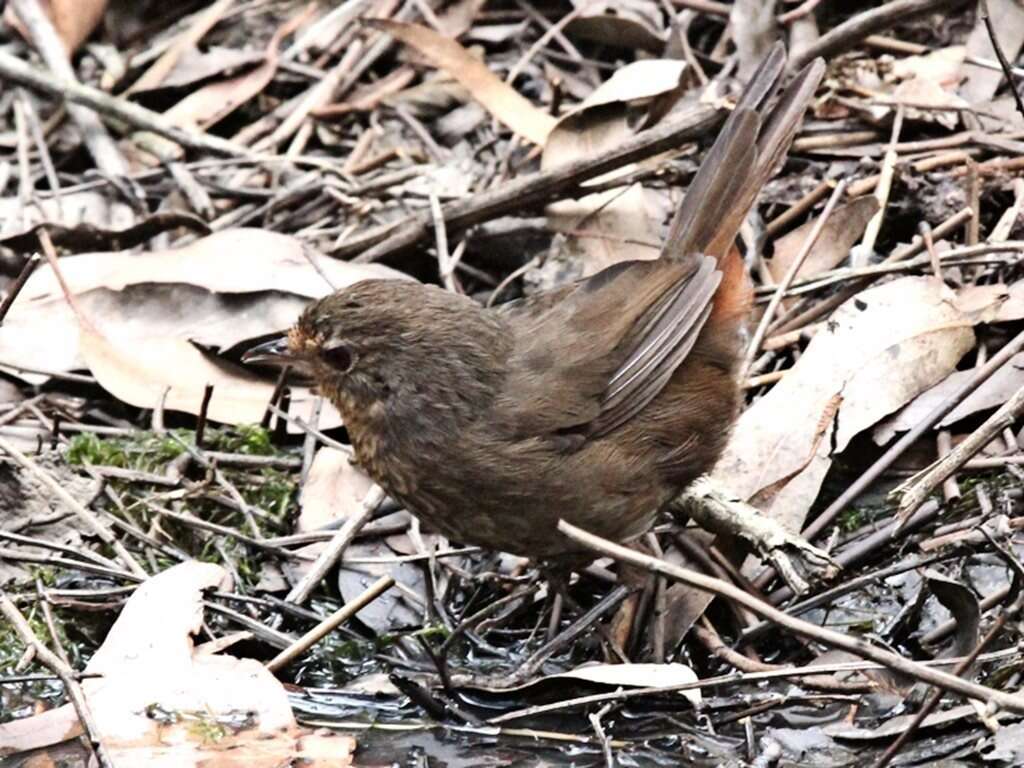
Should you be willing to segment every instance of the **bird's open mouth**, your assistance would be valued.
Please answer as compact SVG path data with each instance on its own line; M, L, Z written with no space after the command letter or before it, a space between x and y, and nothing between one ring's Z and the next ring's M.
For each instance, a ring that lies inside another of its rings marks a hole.
M281 336L258 345L245 352L241 359L244 364L253 364L276 365L281 366L294 364L296 359L289 349L287 336Z

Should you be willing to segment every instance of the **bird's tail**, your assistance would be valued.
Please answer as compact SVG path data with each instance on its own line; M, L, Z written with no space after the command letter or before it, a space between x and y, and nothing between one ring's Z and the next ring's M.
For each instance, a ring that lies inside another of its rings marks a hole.
M734 242L739 229L765 183L782 165L806 109L824 74L825 66L821 59L816 59L799 72L770 108L766 106L776 91L785 69L786 57L783 45L778 43L755 72L700 167L673 220L662 253L663 257L683 258L693 254L707 254L716 259L723 278L715 297L714 315L746 315L753 297L752 286Z

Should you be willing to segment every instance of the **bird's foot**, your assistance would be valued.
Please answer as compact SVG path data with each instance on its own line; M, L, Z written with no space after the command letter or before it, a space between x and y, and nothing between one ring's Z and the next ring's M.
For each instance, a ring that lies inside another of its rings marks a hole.
M840 567L829 554L799 536L788 531L777 521L767 517L756 508L718 488L708 478L704 477L694 482L687 491L674 502L673 507L687 516L703 528L714 533L739 536L753 546L757 554L770 563L795 594L801 594L809 588L807 576L817 579L828 579L834 576Z

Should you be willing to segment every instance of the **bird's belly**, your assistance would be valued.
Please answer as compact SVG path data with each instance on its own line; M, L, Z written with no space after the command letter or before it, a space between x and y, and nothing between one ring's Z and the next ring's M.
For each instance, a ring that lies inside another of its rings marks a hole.
M558 460L503 456L472 466L464 451L448 457L440 446L429 462L429 472L422 456L404 456L401 450L391 450L353 438L359 463L387 492L428 525L454 541L536 558L548 558L580 551L578 547L556 530L560 518L594 533L621 542L648 531L659 509L680 489L666 484L652 468L633 468L615 478L606 463L568 460Z

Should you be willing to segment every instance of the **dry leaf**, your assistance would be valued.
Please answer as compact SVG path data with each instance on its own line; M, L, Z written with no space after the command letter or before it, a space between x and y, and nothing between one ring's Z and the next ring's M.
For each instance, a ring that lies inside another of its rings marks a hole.
M1018 0L986 0L991 21L1002 51L1010 62L1015 62L1024 42L1024 9ZM961 95L971 103L987 105L1004 80L1002 72L966 64L965 69L966 79L960 90ZM983 19L977 13L975 23L966 43L966 55L996 61L997 57Z
M938 423L937 428L948 426L982 410L993 409L1003 405L1024 383L1024 353L1019 353L1012 358ZM923 392L894 415L878 425L873 432L874 441L880 445L885 444L897 434L911 429L977 372L973 370L953 372L937 385Z
M699 680L696 674L689 666L678 663L630 663L626 664L591 664L578 667L571 671L550 676L544 679L580 680L616 687L665 688L695 683ZM687 689L678 694L691 701L695 706L701 703L701 692L699 688Z
M965 100L944 88L936 82L922 77L916 77L900 83L890 95L881 95L881 100L896 104L902 104L906 106L905 117L911 119L937 123L950 130L956 128L960 119L959 110L969 106ZM918 109L914 107L928 107L933 109Z
M992 764L1013 765L1021 765L1024 761L1024 723L1014 723L1006 725L1001 725L991 738L992 749L984 752L984 759ZM974 712L967 714L967 717L978 713Z
M555 123L555 119L532 104L488 69L486 65L455 41L422 26L372 18L365 23L388 33L426 57L435 66L444 70L462 84L478 102L496 118L516 133L537 144L543 144Z
M123 203L115 202L97 192L85 191L61 195L59 199L55 197L35 199L28 205L24 205L18 197L0 198L0 237L7 238L25 234L34 226L44 222L59 221L64 227L74 227L84 224L100 229L121 230L132 226L135 219L130 207Z
M573 0L573 4L581 12L566 25L565 31L568 36L625 49L641 49L660 56L664 51L666 35L663 26L663 17L658 3L651 0Z
M918 77L931 81L947 89L954 89L964 76L963 66L967 48L958 45L935 50L926 54L906 57L893 62L890 71L893 77L900 80L912 79Z
M206 412L211 420L232 425L259 423L273 392L273 385L258 378L246 369L213 359L185 340L169 338L152 338L131 347L112 343L87 323L80 323L81 351L91 372L103 388L121 401L140 408L154 408L163 400L166 409L196 415L200 411L206 384L215 387ZM307 388L293 388L290 413L310 423L314 399ZM340 415L326 403L320 418L321 428L341 425Z
M381 576L390 575L400 587L389 590L355 614L361 622L379 634L388 634L406 628L423 624L427 590L425 571L417 564L406 562L393 562L396 554L384 541L377 539L356 541L345 550L345 562L338 568L337 578L338 588L343 600L347 602L356 598ZM360 559L381 560L375 563L348 563L347 561ZM443 592L443 586L438 584L438 592Z
M151 338L180 339L218 350L230 349L244 341L264 337L288 327L309 303L305 297L269 291L240 295L222 294L183 284L143 284L129 285L123 290L94 289L77 296L79 306L87 316L102 319L105 335L111 342L126 349L145 344ZM62 296L13 310L0 328L0 362L57 373L87 368L80 349L77 319ZM14 375L34 385L49 381L50 375L14 371Z
M786 377L742 415L713 476L722 487L760 507L792 531L799 531L832 461L832 451L841 452L852 438L948 375L975 342L970 320L957 309L952 291L931 277L906 277L864 291L841 306L824 329L817 334Z
M797 273L797 279L806 279L836 267L848 257L850 249L859 241L870 219L878 211L878 201L872 194L858 198L836 209L826 222L818 239ZM817 217L776 240L772 259L768 261L769 271L775 281L781 280L800 251L817 222Z
M972 317L976 322L995 323L1018 321L1024 319L1024 282L1019 281L1009 286L1003 283L967 285L957 291L957 303L961 310Z
M335 520L347 518L360 510L364 498L375 482L353 463L351 455L330 447L322 447L317 452L311 465L307 480L301 491L300 502L301 512L295 528L300 532L320 529Z
M176 65L181 56L194 47L221 21L234 4L236 0L214 0L209 6L190 17L184 30L175 36L170 43L129 88L125 93L130 94L134 92L157 87Z
M571 257L578 257L584 274L591 274L618 261L656 258L661 248L660 236L662 216L650 194L636 183L627 188L614 189L573 200L567 200L552 204L547 209L549 228L568 235L566 243ZM601 152L620 143L635 132L627 120L629 107L648 104L657 97L677 93L685 68L684 62L668 60L647 60L633 63L619 70L587 98L580 107L561 119L548 137L542 157L542 168L547 169ZM635 166L627 166L594 181L599 183L631 171Z
M244 369L204 354L193 345L181 339L149 337L134 345L112 343L101 332L92 318L85 313L66 280L61 278L61 290L77 319L82 354L98 382L113 395L132 405L143 408L154 408L163 403L165 408L197 414L203 409L204 392L208 385L215 387L206 410L211 419L231 424L254 423L260 419L272 393L272 387L254 377ZM295 389L292 398L292 413L309 422L315 408L308 391ZM320 423L325 427L340 425L340 415L328 405Z
M846 721L825 725L823 731L833 738L856 741L869 741L881 739L891 739L906 731L916 719L916 715L907 714L888 718L875 728L868 728L852 725ZM973 718L977 713L972 705L964 704L950 709L929 715L922 720L918 727L929 728L963 722L965 718Z
M217 565L190 561L173 567L143 583L130 598L85 672L103 676L84 680L82 686L104 745L116 765L179 768L217 765L270 767L298 763L313 766L348 766L355 743L350 737L314 735L297 727L284 687L256 660L240 659L194 647L192 636L199 631L203 616L201 591L230 583L226 570ZM0 725L0 755L13 746L24 747L23 732L30 726L37 737L35 746L44 746L78 736L82 731L71 704L15 724ZM152 712L167 713L168 718L152 717Z
M83 254L61 258L61 272L83 312L101 328L105 337L120 349L133 349L153 338L179 342L190 340L222 348L288 328L309 301L361 280L373 278L409 279L406 275L380 265L358 265L329 258L306 248L297 238L252 228L222 231L179 248L138 254L124 252ZM44 263L31 276L0 329L0 362L61 373L83 367L76 321L49 266ZM37 384L49 376L24 373L18 375Z
M123 252L82 254L60 259L61 271L72 293L77 294L100 288L116 290L138 283L183 283L222 293L246 293L271 290L312 298L319 298L340 288L365 279L410 279L406 274L380 265L364 265L338 261L317 253L292 236L258 229L241 228L221 231L178 248L137 254ZM16 303L47 300L61 296L60 287L48 266L43 265L33 274Z
M202 52L196 47L188 48L175 63L174 68L152 89L180 88L188 86L195 86L199 83L216 77L245 70L264 62L266 58L266 52L250 50L242 50L217 46L212 46ZM134 93L146 92L148 88L135 88Z
M473 686L474 689L506 693L511 691L522 692L551 682L562 685L576 681L613 687L669 688L675 686L696 683L699 679L696 674L689 666L678 663L642 663L608 664L595 663L583 665L567 672L548 675L514 687L501 687ZM702 697L700 688L693 688L677 692L697 706L701 703Z
M46 14L50 17L60 39L64 44L69 56L88 38L102 19L108 4L108 0L37 0ZM28 36L19 17L11 5L5 9L4 20L28 40Z
M303 19L304 14L300 14L285 22L275 33L268 45L263 62L248 72L229 79L213 83L192 92L164 113L164 117L174 124L184 128L207 128L227 116L241 105L253 99L269 85L276 72L281 41L294 30Z

